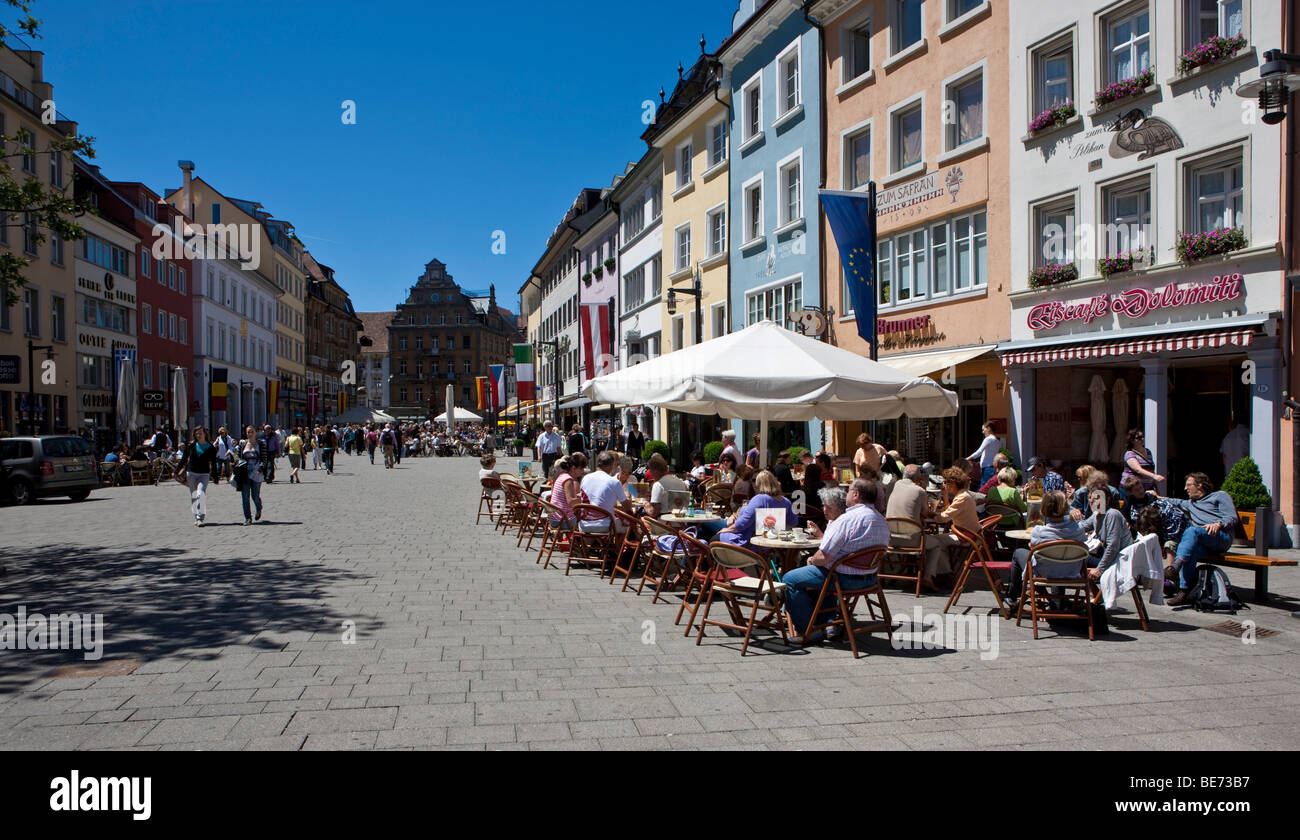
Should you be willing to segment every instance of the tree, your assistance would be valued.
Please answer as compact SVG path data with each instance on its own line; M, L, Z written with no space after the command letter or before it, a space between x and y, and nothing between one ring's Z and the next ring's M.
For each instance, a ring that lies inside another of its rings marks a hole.
M24 162L29 162L28 169L41 173L40 158L55 155L78 155L94 159L93 137L82 137L74 134L52 142L43 150L37 148L36 137L27 129L21 128L14 135L0 135L0 222L6 229L15 228L37 246L46 242L52 233L67 242L84 238L84 231L76 219L91 210L68 192L73 179L65 178L65 185L48 185L22 167ZM17 304L19 290L28 282L24 273L33 261L13 249L0 250L0 301L6 308ZM40 21L31 15L31 3L20 0L4 0L8 5L22 13L15 28L31 38L39 38ZM41 119L45 125L55 125L59 119L52 100L41 103ZM0 23L0 41L6 45L14 30ZM15 170L12 162L19 158L19 169Z
M1222 488L1232 499L1237 510L1252 512L1258 507L1272 508L1271 496L1263 482L1257 463L1249 455L1237 461L1231 468Z

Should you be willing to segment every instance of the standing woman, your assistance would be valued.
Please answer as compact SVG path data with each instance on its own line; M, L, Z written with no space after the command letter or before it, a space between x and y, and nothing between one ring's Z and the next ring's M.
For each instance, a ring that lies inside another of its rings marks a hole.
M308 443L312 456L313 462L312 471L320 469L321 460L320 439L319 441L320 427L315 427L308 435Z
M981 426L984 437L976 451L967 457L974 462L979 472L978 478L979 482L978 486L983 486L996 472L994 461L999 451L999 439L995 434L991 423L986 422Z
M215 445L209 441L206 429L202 426L197 426L192 433L192 440L185 448L178 469L185 472L191 497L191 504L195 527L203 527L206 515L206 492L212 474L217 466L217 450Z
M245 526L252 525L254 520L250 504L250 497L256 508L256 519L261 520L263 508L260 492L264 476L261 458L261 451L255 428L250 424L245 431L245 438L240 442L239 457L247 464L247 479L241 482L240 488L245 519Z
M881 468L886 451L882 445L875 443L870 435L864 432L857 437L856 441L858 448L854 455L853 462L856 473L860 473L861 467L865 466L869 467L878 474Z
M294 427L285 442L285 446L291 468L290 483L301 483L299 472L303 459L303 441L298 427Z
M1165 482L1165 476L1155 473L1152 453L1146 448L1144 432L1140 429L1131 429L1128 434L1128 445L1124 457L1125 466L1121 478L1122 483L1131 476L1138 478L1142 483L1145 490L1151 491L1156 489L1156 484Z

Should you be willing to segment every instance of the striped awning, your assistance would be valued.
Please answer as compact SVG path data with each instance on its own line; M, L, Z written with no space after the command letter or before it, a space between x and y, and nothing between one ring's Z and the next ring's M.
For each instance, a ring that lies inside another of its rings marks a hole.
M1106 341L1059 345L1036 350L1024 350L1002 354L1001 359L1004 368L1055 362L1193 350L1221 348L1230 345L1244 348L1250 346L1254 335L1254 329L1243 329L1221 330L1164 336L1153 336L1121 341Z

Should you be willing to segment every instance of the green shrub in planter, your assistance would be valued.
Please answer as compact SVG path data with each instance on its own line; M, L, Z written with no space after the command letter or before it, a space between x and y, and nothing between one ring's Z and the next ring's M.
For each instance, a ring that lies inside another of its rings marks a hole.
M806 447L800 446L792 446L788 448L790 459L790 464L798 464L803 452L811 451Z
M724 448L720 441L711 441L705 445L702 451L705 464L710 464L717 463Z
M1232 467L1221 489L1231 497L1237 510L1253 513L1257 507L1272 508L1271 496L1264 484L1257 464L1248 456L1236 462Z
M644 444L642 455L642 459L648 461L654 453L658 453L667 461L669 457L669 447L666 442L659 440L649 440Z

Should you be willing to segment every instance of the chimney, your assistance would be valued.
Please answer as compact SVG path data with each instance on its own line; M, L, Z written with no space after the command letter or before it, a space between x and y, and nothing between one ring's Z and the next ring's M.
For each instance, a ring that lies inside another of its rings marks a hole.
M192 200L192 175L195 165L192 161L182 160L177 162L183 173L182 198L182 205L181 210L184 215L191 219L195 218Z

